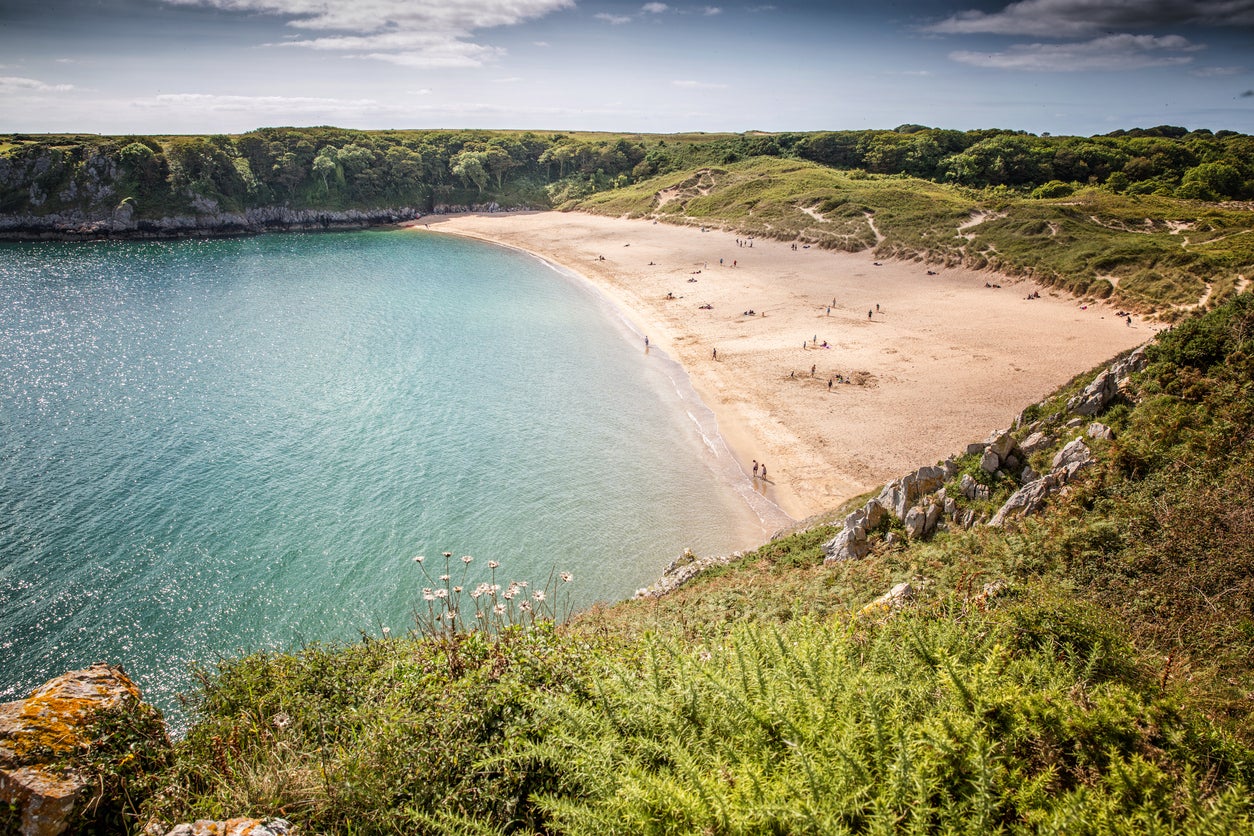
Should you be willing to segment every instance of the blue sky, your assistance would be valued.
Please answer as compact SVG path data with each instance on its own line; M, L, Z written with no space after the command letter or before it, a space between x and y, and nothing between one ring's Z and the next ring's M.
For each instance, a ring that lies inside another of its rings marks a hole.
M1254 133L1254 0L1023 0L1019 2L886 0L854 2L616 2L600 0L0 0L0 132L234 133L268 125L328 125L357 128L492 128L642 132L865 129L912 123L959 129L993 127L1082 135L1163 124Z

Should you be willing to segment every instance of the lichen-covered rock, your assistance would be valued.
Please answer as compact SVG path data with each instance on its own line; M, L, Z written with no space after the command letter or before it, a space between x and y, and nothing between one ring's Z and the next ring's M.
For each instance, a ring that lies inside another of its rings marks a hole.
M55 678L34 691L27 699L0 704L0 802L14 805L20 813L20 836L55 836L66 831L78 814L88 787L88 777L73 767L72 754L93 743L94 726L100 712L140 704L140 691L120 667L99 664ZM68 759L69 767L59 764Z
M919 588L911 582L903 582L894 586L886 593L863 607L859 612L859 616L870 617L889 614L910 601L918 594Z
M158 825L151 825L145 829L145 836L288 836L294 833L293 827L289 821L279 818L263 821L250 818L235 818L223 821L199 820L192 823L180 824L168 830Z

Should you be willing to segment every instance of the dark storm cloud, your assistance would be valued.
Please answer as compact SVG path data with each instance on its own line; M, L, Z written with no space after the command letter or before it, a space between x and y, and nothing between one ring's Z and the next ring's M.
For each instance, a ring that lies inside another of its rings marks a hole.
M1234 27L1254 27L1254 0L1021 0L994 12L975 10L960 11L928 27L928 31L944 34L990 34L1047 37L1076 37L1108 31L1190 25Z

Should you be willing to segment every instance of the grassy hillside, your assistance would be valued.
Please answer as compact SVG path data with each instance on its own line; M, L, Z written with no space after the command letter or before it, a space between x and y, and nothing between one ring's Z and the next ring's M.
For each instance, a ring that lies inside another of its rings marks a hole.
M878 257L916 259L933 263L995 269L1063 288L1081 297L1106 298L1139 310L1173 316L1185 307L1228 299L1254 274L1254 209L1247 205L1219 205L1148 195L1118 194L1103 188L1081 188L1054 199L997 190L976 190L899 175L874 175L859 171L840 171L799 160L759 157L742 162L675 173L594 195L565 207L606 214L656 218L674 223L722 227L749 235L801 242L848 251L873 250Z
M665 596L594 609L558 628L546 619L561 598L520 587L414 590L418 621L409 637L364 636L358 644L237 658L207 673L190 701L195 720L167 767L124 773L130 821L282 815L315 833L1239 833L1254 827L1254 484L1254 296L1242 294L1161 334L1127 392L1095 418L1113 429L1114 439L1091 441L1096 459L1044 512L1008 527L945 531L926 542L879 539L867 558L824 566L821 545L836 529L822 525L792 533ZM1032 454L1034 467L1078 432L1065 401L1094 375L1088 374L1026 412L1020 435L1033 428L1055 435L1055 445ZM902 580L912 582L915 596L903 608L867 604ZM994 506L1012 488L985 476Z

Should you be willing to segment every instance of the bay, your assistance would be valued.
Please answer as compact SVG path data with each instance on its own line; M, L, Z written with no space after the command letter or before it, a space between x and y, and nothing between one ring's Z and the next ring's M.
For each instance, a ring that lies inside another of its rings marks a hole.
M684 547L702 554L725 553L762 538L762 525L712 424L675 365L643 342L600 294L527 254L439 235L391 230L211 240L0 245L0 699L16 699L51 676L101 660L123 664L154 703L177 718L176 694L189 688L189 665L262 648L284 649L411 629L425 581L412 556L472 555L468 578L486 578L486 561L499 561L498 580L525 579L538 587L565 570L572 606L619 599L654 579Z

